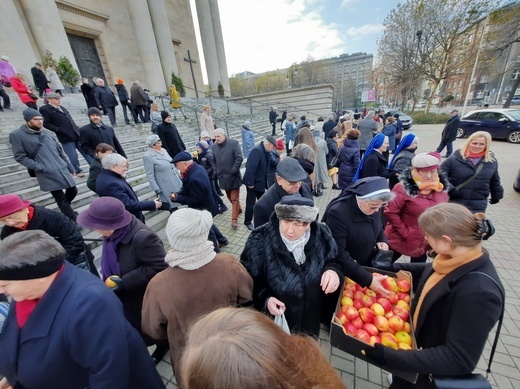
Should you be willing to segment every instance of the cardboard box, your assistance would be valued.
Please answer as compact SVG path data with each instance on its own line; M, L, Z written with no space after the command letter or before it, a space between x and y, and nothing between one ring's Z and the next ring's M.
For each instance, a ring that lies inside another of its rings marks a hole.
M399 377L412 383L416 382L418 374L406 371L390 368L385 365L376 363L376 362L366 357L361 351L371 347L370 345L356 338L345 333L342 325L337 317L337 313L340 312L340 303L342 296L340 292L334 316L333 316L331 324L330 341L331 346L335 347L345 352L392 373ZM408 281L412 284L412 278L410 272L401 271L394 273L366 267L366 269L371 272L376 272L399 279L404 279ZM411 315L408 320L411 326L412 346L415 350L417 348ZM345 279L341 285L341 290L343 290Z

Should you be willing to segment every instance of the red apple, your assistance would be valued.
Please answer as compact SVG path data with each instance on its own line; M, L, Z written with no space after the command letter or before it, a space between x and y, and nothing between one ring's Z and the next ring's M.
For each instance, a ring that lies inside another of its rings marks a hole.
M399 299L397 294L393 292L389 292L387 296L387 298L390 302L392 305L396 304Z
M381 343L385 346L390 347L397 350L398 348L398 343L394 336L390 333L388 332L384 332L380 334L381 339Z
M397 332L398 331L402 331L404 328L404 324L405 322L398 316L392 316L389 320L388 318L389 326L390 328Z
M362 299L362 302L365 307L369 307L373 305L376 302L375 297L370 296L366 295L364 295Z
M404 292L399 292L397 295L399 300L402 300L409 304L411 300L409 294Z
M351 323L346 323L344 326L344 327L348 334L354 336L358 328Z
M364 307L358 311L359 313L359 315L362 321L366 323L372 323L375 315L374 314L370 308Z
M380 336L371 336L369 342L371 346L374 346L376 342L377 343L381 343L381 339Z
M390 319L393 315L394 317L394 313L391 311L387 312L386 312L384 316L385 318Z
M345 289L342 294L343 297L348 297L352 299L353 299L353 291L349 289Z
M389 327L388 319L387 319L383 316L375 316L374 319L373 323L379 331L384 332L388 331Z
M357 299L359 300L354 300L353 307L357 309L355 310L359 310L364 307L362 300Z
M357 310L353 307L347 307L345 313L347 319L351 321L357 319L359 316L359 314Z
M398 279L396 283L400 292L404 292L406 293L410 291L410 284L408 281L401 279L399 281Z
M406 331L404 332L410 333L411 331L411 327L409 323L407 322L405 322L405 325L403 331Z
M385 309L378 303L373 303L370 308L374 313L375 315L379 316L383 316L385 313Z
M396 306L397 307L394 307L392 311L394 314L394 315L399 317L404 321L406 322L407 321L409 316L409 312L400 307Z
M387 277L381 281L381 284L386 290L395 292L396 293L399 291L396 283L395 279L391 277Z
M408 304L404 301L403 300L399 300L396 305L398 307L400 307L407 311L410 311L410 307L409 304Z
M351 325L352 323L357 329L361 329L362 328L364 323L362 319L358 317L358 318L351 321Z
M375 336L379 334L379 331L375 325L371 323L364 323L363 328L370 336Z
M346 284L344 288L344 290L351 290L353 292L357 291L356 290L356 286L353 284Z
M374 290L368 289L365 291L365 295L373 297L376 297L376 292L372 291Z
M355 287L356 283L356 282L351 279L347 277L346 280L346 284L349 285L354 285Z
M359 291L355 291L353 297L354 300L362 300L364 296L365 296L363 292Z
M356 332L355 337L364 342L369 343L370 339L370 335L363 329L358 329Z
M356 284L356 290L359 291L363 292L363 294L364 294L367 288L368 287L362 287L358 284Z
M345 314L346 313L341 312L337 314L337 316L338 320L342 323L340 324L345 324L347 321L348 320Z
M388 299L386 298L380 298L376 301L384 308L385 313L391 311L392 307L392 305Z
M342 297L341 301L341 305L344 306L353 306L353 300L349 297Z

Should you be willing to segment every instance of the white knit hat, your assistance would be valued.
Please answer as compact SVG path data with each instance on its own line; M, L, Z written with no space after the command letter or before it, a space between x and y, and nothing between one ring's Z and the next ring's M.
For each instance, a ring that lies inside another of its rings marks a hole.
M171 248L176 251L188 252L200 249L203 244L208 241L208 235L213 222L212 216L210 212L188 208L184 208L176 211L170 216L166 227L166 234Z

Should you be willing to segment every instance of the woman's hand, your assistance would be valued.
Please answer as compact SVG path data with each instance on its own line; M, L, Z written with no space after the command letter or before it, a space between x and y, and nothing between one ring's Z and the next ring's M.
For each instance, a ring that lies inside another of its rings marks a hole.
M267 301L267 308L271 315L276 316L281 316L285 310L285 304L279 300L273 297L270 297Z
M335 271L331 270L328 270L323 273L321 280L320 285L325 294L327 294L332 293L336 291L340 285L340 279L338 275Z
M389 291L384 288L381 284L382 281L388 277L389 276L377 274L379 275L373 275L373 280L369 287L369 288L375 292L379 292L383 297L388 297L389 295Z
M4 377L1 381L0 379L0 389L12 389L12 388L9 383L8 384L7 378Z
M377 242L376 245L379 250L388 251L389 249L389 247L387 243L385 242Z

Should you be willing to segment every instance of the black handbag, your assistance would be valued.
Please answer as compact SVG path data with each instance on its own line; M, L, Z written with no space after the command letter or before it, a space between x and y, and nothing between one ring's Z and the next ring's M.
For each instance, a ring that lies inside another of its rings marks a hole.
M392 269L392 260L394 253L392 250L376 250L372 256L371 260L370 267L384 270L388 270Z
M488 366L485 377L481 374L475 373L462 376L436 376L430 375L430 379L436 389L492 389L491 385L488 380L488 376L491 371L491 366L498 340L503 320L505 308L505 297L504 292L498 283L490 276L486 273L475 271L467 274L478 274L486 276L494 282L500 291L502 298L502 306L501 313L499 318L494 340L490 355Z

